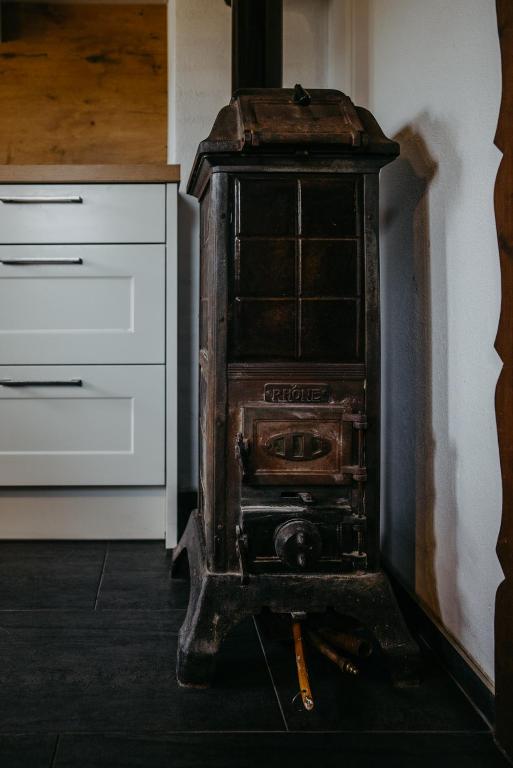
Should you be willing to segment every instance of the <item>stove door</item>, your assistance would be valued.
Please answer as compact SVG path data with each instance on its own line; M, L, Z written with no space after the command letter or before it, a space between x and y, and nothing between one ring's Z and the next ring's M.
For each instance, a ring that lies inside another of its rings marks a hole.
M330 405L313 407L256 406L243 408L244 468L244 482L257 485L296 485L300 484L329 485L349 484L357 476L362 474L363 467L358 466L358 451L353 428L354 416L345 409Z

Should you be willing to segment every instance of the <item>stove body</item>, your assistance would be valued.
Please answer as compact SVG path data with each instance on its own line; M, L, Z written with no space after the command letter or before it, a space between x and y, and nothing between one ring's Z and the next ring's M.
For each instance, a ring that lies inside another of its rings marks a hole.
M399 683L413 680L417 663L417 648L410 639L379 561L379 378L378 183L379 169L398 155L398 145L384 136L372 116L338 91L308 91L299 88L240 90L219 115L209 138L200 145L187 190L201 201L200 352L200 453L199 508L193 515L174 555L176 563L187 551L191 575L190 605L179 639L178 678L182 684L207 685L218 646L229 629L244 616L268 607L278 612L321 611L330 606L365 623L389 655L394 678Z

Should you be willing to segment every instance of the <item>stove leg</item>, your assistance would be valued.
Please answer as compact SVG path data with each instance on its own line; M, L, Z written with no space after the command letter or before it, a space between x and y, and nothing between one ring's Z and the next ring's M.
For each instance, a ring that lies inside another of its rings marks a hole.
M210 685L214 672L216 656L222 642L234 624L222 611L222 606L215 597L210 587L208 575L204 580L195 586L191 585L191 592L189 606L186 618L179 634L177 665L176 673L179 685L187 687L199 687L204 688Z
M205 563L205 551L200 520L196 511L191 514L188 525L173 555L173 571L186 554L189 560L190 582L190 593L187 614L179 634L177 664L176 672L179 685L186 687L208 687L213 677L216 656L222 642L231 629L243 618L244 613L234 599L231 610L227 610L227 601L231 598L232 590L223 591L222 579L209 572Z
M387 576L382 570L368 575L361 580L357 577L348 581L340 588L335 580L332 587L328 578L325 589L327 594L331 593L327 603L342 615L350 616L371 632L381 649L395 687L405 687L418 685L420 681L421 658L420 649L412 637L406 625Z

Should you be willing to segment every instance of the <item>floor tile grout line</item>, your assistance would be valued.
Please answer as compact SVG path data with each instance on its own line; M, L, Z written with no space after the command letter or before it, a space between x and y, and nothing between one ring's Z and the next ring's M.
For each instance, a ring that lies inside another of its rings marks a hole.
M278 691L276 685L273 674L271 670L267 655L261 635L256 619L253 615L253 621L259 642L264 658L269 675L273 688L277 702L286 731L288 732L289 728Z
M93 610L95 611L97 610L98 602L99 598L105 571L109 550L110 542L107 542L105 552L102 568L98 584Z
M118 730L82 731L63 730L58 734L59 740L66 736L96 736L146 738L155 738L194 735L220 735L227 734L260 735L264 734L296 736L349 735L349 734L370 736L374 735L387 736L407 735L446 736L484 736L494 740L494 734L487 730L478 731L461 729L447 730L448 731L419 729L409 730L393 730L387 729L367 730L349 729L335 730L331 729L317 730L290 730L286 731L273 729L265 730L230 729L208 730L164 730L139 732ZM10 731L0 732L0 737L13 737L53 735L55 731L50 732L49 734L24 730L22 731Z
M493 740L493 742L496 748L499 752L504 758L508 765L513 765L513 759L504 749L498 742L494 734L492 734Z
M4 614L25 613L59 613L71 613L75 612L78 613L90 611L85 605L81 607L63 608L46 608L0 609L0 615ZM157 613L186 613L187 608L142 608L122 607L120 608L105 608L101 611L105 613L123 611Z
M60 742L60 734L57 734L56 738L53 752L49 766L49 768L55 768L57 755Z

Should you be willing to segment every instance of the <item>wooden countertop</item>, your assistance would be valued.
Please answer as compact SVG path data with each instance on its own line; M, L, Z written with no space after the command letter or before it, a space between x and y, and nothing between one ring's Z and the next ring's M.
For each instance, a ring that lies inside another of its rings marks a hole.
M32 184L53 183L65 184L70 183L180 183L180 165L4 165L0 165L0 183Z

